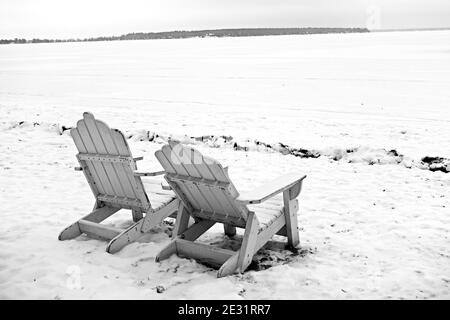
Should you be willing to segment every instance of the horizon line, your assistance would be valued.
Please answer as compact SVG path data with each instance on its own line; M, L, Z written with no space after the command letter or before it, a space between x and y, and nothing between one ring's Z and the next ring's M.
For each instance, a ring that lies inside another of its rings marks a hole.
M137 35L160 35L174 33L193 33L225 31L238 31L275 30L306 30L310 29L317 30L327 30L331 31L346 30L360 30L364 32L384 32L407 31L429 31L450 30L450 26L448 27L403 28L377 29L370 29L366 27L267 27L245 28L229 28L207 29L200 29L160 31L151 31L147 32L143 31L125 33L118 35L106 35L87 37L57 38L22 38L18 37L10 38L0 38L0 41L14 41L19 40L34 41L71 42L95 41L95 39L117 38L113 40L130 40L128 39L119 39L122 37ZM102 41L101 39L96 41Z

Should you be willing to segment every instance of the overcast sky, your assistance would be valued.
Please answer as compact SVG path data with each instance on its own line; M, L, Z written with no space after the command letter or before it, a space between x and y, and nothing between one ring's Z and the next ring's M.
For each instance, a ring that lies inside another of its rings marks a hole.
M131 32L142 32L228 28L257 27L365 27L388 29L450 27L450 0L271 0L0 0L0 38L69 38L124 34Z

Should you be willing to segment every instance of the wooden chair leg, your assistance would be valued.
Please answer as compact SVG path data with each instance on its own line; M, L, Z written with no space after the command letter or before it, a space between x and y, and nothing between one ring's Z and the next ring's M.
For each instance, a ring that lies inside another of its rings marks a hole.
M107 218L119 210L119 208L116 208L107 206L99 207L98 208L96 204L93 211L79 220L84 220L96 223L99 223ZM60 234L58 238L60 240L69 240L81 236L82 232L77 221L63 230Z
M184 206L182 202L180 202L178 208L178 212L176 222L173 230L172 237L174 237L178 236L185 231L188 227L190 215Z
M238 265L239 251L238 251L223 264L220 268L217 274L217 278L224 277L230 275L234 273L238 270Z
M298 199L291 199L292 194L289 189L283 192L284 212L286 223L286 231L288 239L288 245L295 249L299 244L298 222L297 218L298 206Z
M245 270L250 264L254 255L256 247L258 235L259 225L258 221L254 212L249 212L248 216L244 236L240 251L239 250L238 265L238 272L244 272Z
M133 209L132 212L132 218L134 222L137 222L143 218L143 214L142 211L136 210Z
M191 226L178 236L174 236L173 240L157 255L156 260L158 262L163 260L169 258L172 254L177 253L177 249L176 240L181 239L193 242L203 234L215 224L215 221L203 220L199 220Z
M164 248L158 253L155 259L156 262L159 262L169 258L171 255L177 252L176 243L176 239L174 239Z
M129 227L110 241L107 246L106 252L113 254L119 251L124 247L130 243L134 242L140 238L143 234L141 230L143 222L143 218Z
M257 248L257 244L259 224L254 212L249 212L245 229L244 238L240 250L238 251L225 262L220 268L217 274L218 277L224 277L232 274L236 272L244 272L246 268L250 265L254 254Z
M217 275L218 277L222 277L230 275L238 271L241 271L241 268L244 267L244 272L248 266L255 253L261 248L276 234L284 230L285 220L284 215L280 215L277 219L272 222L270 226L261 231L257 229L259 229L257 225L250 227L248 224L246 227L246 234L244 234L244 240L248 229L254 229L254 231L249 231L248 236L247 244L243 243L241 249L238 251L223 264L220 268ZM247 256L244 251L253 250L249 261L239 264L239 259L241 255L243 259ZM247 222L253 224L250 219L250 215L249 214ZM244 263L248 263L246 267ZM254 237L257 239L250 239ZM252 243L254 243L252 250Z
M232 237L236 235L236 227L233 226L228 224L224 224L224 230L225 234L229 237Z
M62 241L64 240L68 240L73 239L81 235L82 232L81 231L79 227L78 222L76 222L71 225L67 227L59 234L58 239Z
M91 213L81 219L84 220L90 221L95 223L99 223L106 219L113 214L120 210L120 208L113 207L107 206L102 206L104 207L97 208L91 212Z
M142 225L141 232L145 233L149 231L153 228L162 223L164 219L178 212L179 204L179 200L175 199L169 203L165 206L154 212L148 212L143 219L144 221Z
M115 253L119 251L125 246L130 243L137 241L144 233L149 231L153 228L161 224L165 218L169 216L177 210L179 202L175 200L155 212L147 212L144 218L141 219L125 230L120 234L110 241L107 247L106 251L111 254Z

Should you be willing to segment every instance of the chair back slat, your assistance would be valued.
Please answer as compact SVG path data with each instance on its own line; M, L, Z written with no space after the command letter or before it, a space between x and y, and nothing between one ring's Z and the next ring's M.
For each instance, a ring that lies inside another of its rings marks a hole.
M205 210L211 212L215 212L215 208L212 203L212 199L209 195L207 191L209 191L208 187L201 184L197 184L193 182L189 181L180 181L180 185L182 185L189 190L190 195L193 199L196 204L192 206L198 210ZM195 166L191 161L183 161L186 156L190 157L196 155L192 152L189 154L178 154L175 144L175 150L170 147L163 150L166 156L170 156L173 161L174 166L177 170L177 175L182 176L191 177L199 179L203 178ZM170 152L170 154L166 153Z
M214 159L206 157L196 150L192 148L192 158L195 159L192 164L196 169L200 177L207 180L214 180L227 183L230 182L229 189L237 195L237 191L233 190L234 186L229 179L226 172ZM214 212L231 213L238 213L240 209L234 206L234 201L231 201L225 194L225 190L212 190L210 186L201 185L200 187L203 193L207 195L214 208Z
M91 138L85 122L81 119L77 124L77 128L78 132L87 151L87 154L91 154L93 155L98 154L94 143ZM99 178L101 184L103 188L107 194L114 194L114 191L110 182L107 175L105 168L102 163L93 163L93 165Z
M221 221L226 220L226 217L232 217L233 221L239 220L246 221L248 211L247 207L237 202L236 199L239 195L228 176L227 172L216 160L205 157L195 149L187 147L175 142L171 142L155 153L155 154L166 172L166 178L170 184L177 186L175 192L181 193L180 198L185 200L193 209L202 213L201 217L205 218L205 213L208 213L211 220L215 217Z
M96 197L100 197L103 199L122 199L121 201L117 200L118 203L136 203L131 200L138 200L139 207L144 208L149 208L150 204L142 183L140 178L133 175L136 165L132 157L131 152L124 136L119 130L111 129L103 122L95 119L93 115L89 113L83 113L83 119L78 121L77 127L71 130L71 135L79 152L79 160L81 165L87 168L88 173L86 177ZM122 161L106 161L117 158Z
M136 198L139 196L135 191L133 186L132 181L127 173L126 168L127 164L123 163L112 163L113 173L119 187L120 193L122 195L129 198ZM113 138L111 130L106 124L100 121L97 121L97 126L99 133L102 138L104 145L108 154L113 155L125 155L120 153L116 145L124 144L120 140L116 142L117 138ZM127 152L126 156L131 156L131 152Z
M97 172L97 164L90 162L85 162L86 168L84 168L84 172L95 197L99 194L106 194L105 188L104 188L100 178ZM88 152L79 133L78 128L73 128L70 132L76 146L79 152L80 153L87 154Z
M148 197L145 191L141 178L133 175L133 172L137 170L136 161L131 161L128 166L123 165L124 170L128 180L135 194L137 199L140 199L143 205L146 206L151 207L151 203L149 202ZM129 146L123 133L119 130L115 129L111 129L111 134L118 150L120 155L123 156L129 153L129 157L132 158L132 155Z
M103 138L100 134L97 124L100 121L96 121L93 117L87 115L84 119L89 135L94 145L97 154L108 155L112 155L107 149L103 140ZM123 189L116 171L112 163L108 163L102 162L107 178L110 184L113 192L109 195L115 195L121 197L125 197L126 195Z
M165 149L164 150L160 150L160 152L156 152L155 155L163 167L166 172L174 175L178 175L180 171L180 167L173 163L171 159L170 151L167 153ZM190 206L198 210L200 206L198 202L193 196L189 187L183 184L178 184L177 186L183 194L182 196L184 200L188 202ZM185 170L180 172L188 174Z

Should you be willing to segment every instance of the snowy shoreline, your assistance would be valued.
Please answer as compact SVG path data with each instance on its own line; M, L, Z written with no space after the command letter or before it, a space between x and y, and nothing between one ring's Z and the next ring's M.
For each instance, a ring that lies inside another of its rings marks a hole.
M285 155L290 155L302 158L313 158L326 157L331 160L338 161L344 161L350 163L364 163L370 165L397 164L407 168L413 167L434 172L439 171L446 173L450 173L450 159L444 157L425 155L421 156L417 159L412 159L401 154L395 149L390 150L375 148L368 146L362 146L347 148L346 149L329 147L321 150L307 149L299 147L291 147L281 142L274 144L267 143L254 139L239 140L229 136L204 135L199 137L174 135L157 133L143 129L125 131L126 138L138 141L154 142L159 144L166 143L171 140L175 140L186 144L197 145L201 144L213 148L230 148L236 151L276 152ZM6 127L6 130L18 128L26 126L43 126L60 135L69 133L72 126L55 123L45 123L35 122L20 121L16 122L0 123L0 128Z

